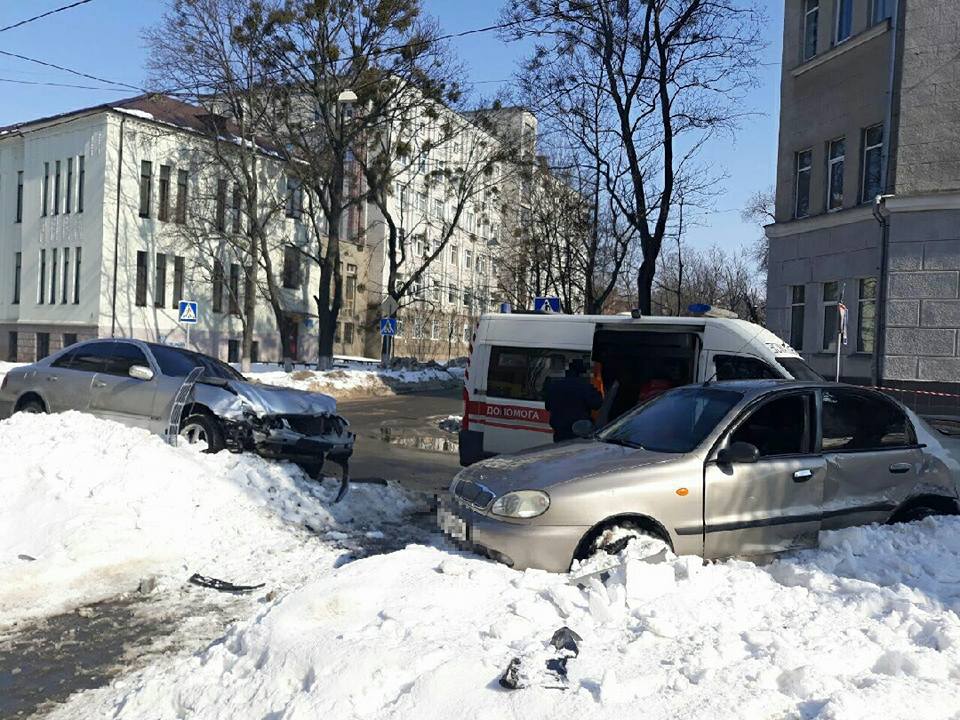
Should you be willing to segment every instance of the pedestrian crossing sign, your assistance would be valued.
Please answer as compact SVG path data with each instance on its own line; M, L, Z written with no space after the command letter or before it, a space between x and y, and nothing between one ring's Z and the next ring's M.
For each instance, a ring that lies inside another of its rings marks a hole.
M198 320L198 302L194 301L187 301L181 300L179 303L179 322L183 324L197 324Z
M381 318L380 323L381 336L388 336L392 337L397 335L397 318Z

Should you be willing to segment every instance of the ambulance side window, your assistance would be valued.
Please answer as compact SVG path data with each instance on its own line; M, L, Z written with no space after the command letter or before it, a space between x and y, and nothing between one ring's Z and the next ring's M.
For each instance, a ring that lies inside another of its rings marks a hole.
M779 379L783 377L766 363L759 359L747 356L715 354L714 359L714 364L717 380L766 379Z
M569 362L575 358L580 359L589 367L590 363L590 352L542 348L526 348L494 346L491 350L487 380L487 396L517 400L542 401L546 382L553 377L563 377Z

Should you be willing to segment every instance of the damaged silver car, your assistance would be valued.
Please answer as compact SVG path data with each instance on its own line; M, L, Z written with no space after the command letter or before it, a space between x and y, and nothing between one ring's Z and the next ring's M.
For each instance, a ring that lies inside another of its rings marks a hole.
M517 569L534 567L559 572L634 537L654 555L664 546L674 552L711 558L765 554L817 545L820 531L874 523L914 521L930 515L960 513L960 442L939 432L892 398L875 390L833 383L777 380L753 380L691 385L668 391L595 432L588 421L579 422L581 439L482 461L460 472L452 483L449 503L438 511L441 528L463 545Z
M76 410L169 436L171 420L175 421L173 431L190 442L204 442L210 450L252 451L264 457L294 461L312 472L318 472L327 458L346 469L355 438L347 421L336 413L336 400L326 395L250 382L230 366L211 357L176 347L125 339L121 340L94 340L76 344L33 364L8 371L0 388L0 417L8 417L15 412L58 412ZM202 369L187 384L186 380L197 367Z

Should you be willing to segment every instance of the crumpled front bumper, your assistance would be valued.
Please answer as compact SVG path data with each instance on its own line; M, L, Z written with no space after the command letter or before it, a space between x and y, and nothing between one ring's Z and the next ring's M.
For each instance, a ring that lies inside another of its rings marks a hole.
M348 429L348 422L338 416L270 416L260 419L258 427L251 432L253 449L263 457L307 463L322 463L326 458L343 464L351 457L356 435Z
M505 564L515 569L539 568L547 571L564 573L568 571L578 544L589 528L574 526L554 526L502 520L486 515L463 503L455 500L445 499L438 508L438 523L445 534L463 548Z

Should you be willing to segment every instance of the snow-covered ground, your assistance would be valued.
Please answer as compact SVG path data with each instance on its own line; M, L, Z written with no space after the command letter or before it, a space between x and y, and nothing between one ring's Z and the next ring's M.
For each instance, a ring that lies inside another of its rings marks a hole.
M624 564L606 580L577 587L565 576L534 571L516 572L493 563L421 545L354 562L284 595L195 655L163 662L110 687L80 696L52 717L142 717L415 718L419 720L511 717L582 720L641 716L645 718L956 718L960 708L960 520L946 517L900 527L872 527L824 534L822 549L789 554L764 567L736 560L705 565L697 558L675 558L652 566L623 553ZM567 690L544 687L547 644L553 632L566 625L582 637L579 657L569 660ZM498 687L498 676L515 656L535 685L509 692Z
M50 613L137 589L142 579L158 579L160 592L179 587L194 572L243 584L267 583L267 588L295 587L331 567L359 540L389 524L398 525L415 501L396 487L354 486L341 505L330 504L339 484L330 480L321 485L305 477L295 466L268 462L253 456L229 454L206 455L189 446L172 448L150 433L70 411L59 415L18 415L0 423L0 463L4 499L0 505L0 628L18 620Z
M309 369L294 369L290 374L273 364L255 364L247 375L250 379L267 384L325 393L333 396L338 400L414 391L419 389L456 387L462 384L465 370L459 367L430 367L408 370L389 370L367 364L345 363L340 367L321 372Z

